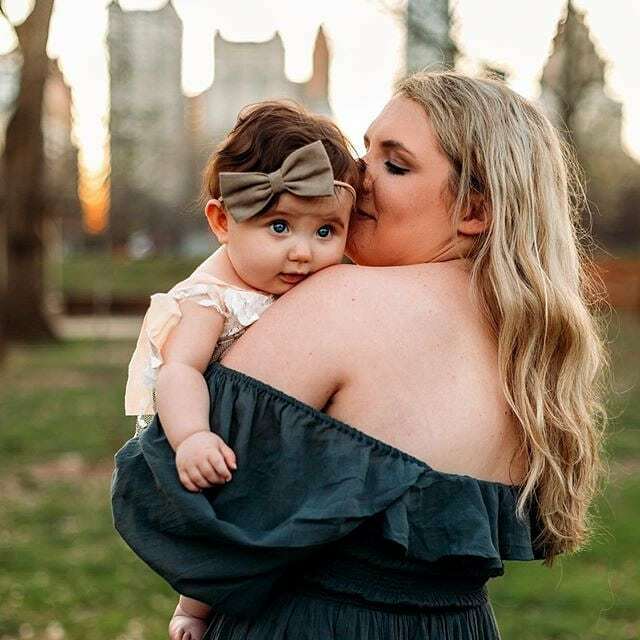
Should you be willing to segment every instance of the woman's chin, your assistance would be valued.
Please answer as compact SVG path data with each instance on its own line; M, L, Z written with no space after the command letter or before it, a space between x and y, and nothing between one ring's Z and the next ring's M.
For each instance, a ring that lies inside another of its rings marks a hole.
M345 254L349 260L351 260L354 264L362 266L371 266L375 260L372 260L371 252L367 250L367 244L360 240L354 238L353 241L348 241L345 250Z
M356 264L365 266L376 262L375 257L372 255L375 244L376 237L377 221L372 215L364 214L356 211L353 215L350 221L349 230L345 250L345 255Z
M361 264L359 260L359 253L357 248L350 246L348 242L345 248L344 254L352 263L357 264Z

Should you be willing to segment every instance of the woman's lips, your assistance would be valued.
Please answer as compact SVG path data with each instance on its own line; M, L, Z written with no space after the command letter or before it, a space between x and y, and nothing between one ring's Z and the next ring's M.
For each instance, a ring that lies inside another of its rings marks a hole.
M285 283L290 284L296 284L300 282L306 278L308 274L292 274L280 273L279 276Z

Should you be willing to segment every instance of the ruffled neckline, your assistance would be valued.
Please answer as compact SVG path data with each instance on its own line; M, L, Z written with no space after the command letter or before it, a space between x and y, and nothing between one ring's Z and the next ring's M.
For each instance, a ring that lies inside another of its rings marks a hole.
M215 362L210 365L204 375L213 378L220 374L233 378L255 388L257 390L277 398L299 409L314 418L314 424L330 425L342 432L361 441L369 444L373 447L386 452L393 457L399 458L418 466L433 475L451 480L471 482L481 485L490 486L513 493L520 493L525 485L517 484L510 484L479 478L465 474L460 474L438 470L432 467L426 462L410 454L351 425L331 416L267 383L237 370L227 367L219 362Z
M336 419L259 380L215 362L204 372L211 399L209 421L212 428L235 452L239 464L231 482L193 494L181 485L175 466L175 456L158 418L116 454L116 470L112 483L113 521L126 542L179 592L238 616L268 604L282 577L321 554L341 566L336 554L349 540L364 552L372 548L381 562L391 561L391 565L422 568L422 563L453 574L492 577L503 573L503 560L535 560L545 558L545 547L537 542L542 529L535 501L527 503L520 518L516 506L518 486L435 470L424 461Z

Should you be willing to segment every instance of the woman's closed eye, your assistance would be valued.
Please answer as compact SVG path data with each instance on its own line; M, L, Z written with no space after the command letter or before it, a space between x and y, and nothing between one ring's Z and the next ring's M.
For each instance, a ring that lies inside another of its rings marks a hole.
M387 170L390 174L397 175L404 175L409 172L409 169L404 168L399 166L388 160L384 162Z

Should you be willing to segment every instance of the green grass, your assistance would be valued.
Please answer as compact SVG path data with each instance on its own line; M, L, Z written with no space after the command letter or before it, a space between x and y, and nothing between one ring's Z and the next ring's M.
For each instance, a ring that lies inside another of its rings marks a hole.
M33 479L26 475L17 477L3 487L2 510L3 522L11 522L10 530L0 541L0 637L20 637L20 629L29 624L38 638L52 622L61 625L69 639L117 639L132 626L144 628L144 638L166 638L166 622L175 604L175 596L168 586L137 559L114 532L109 507L109 475L101 470L93 474L88 472L77 478L64 480Z
M504 637L525 640L591 640L600 639L615 640L636 639L640 637L640 564L637 559L639 514L637 508L640 503L640 479L636 478L612 483L598 504L600 527L588 549L576 555L560 559L551 570L538 563L507 563L505 576L489 583L494 609Z
M112 527L109 493L113 454L133 432L133 418L122 416L122 402L127 361L133 346L130 342L73 341L51 346L15 347L0 375L0 516L3 526L0 536L0 638L54 638L62 627L66 638L100 640L166 638L166 623L176 601L172 590L131 553Z
M634 320L629 314L618 318L614 316L609 327L612 354L611 363L611 382L612 392L608 406L610 421L608 428L608 449L612 458L618 461L631 460L640 461L640 331L640 319Z
M0 376L0 599L0 640L31 638L79 640L164 640L175 597L170 588L134 556L114 531L110 513L109 490L113 454L132 433L133 419L122 416L122 400L127 361L133 346L130 342L73 341L51 346L14 347ZM551 570L538 563L507 563L506 576L489 583L494 607L505 640L629 640L640 637L640 564L638 557L640 486L640 401L638 390L640 337L640 320L624 317L612 326L615 393L609 403L613 414L608 449L612 458L612 478L597 505L598 528L589 549L577 555L563 558Z
M155 292L166 291L178 282L187 277L204 258L157 257L132 260L124 256L109 257L99 254L79 254L65 257L62 266L62 288L65 295L84 296L118 296L145 297Z

